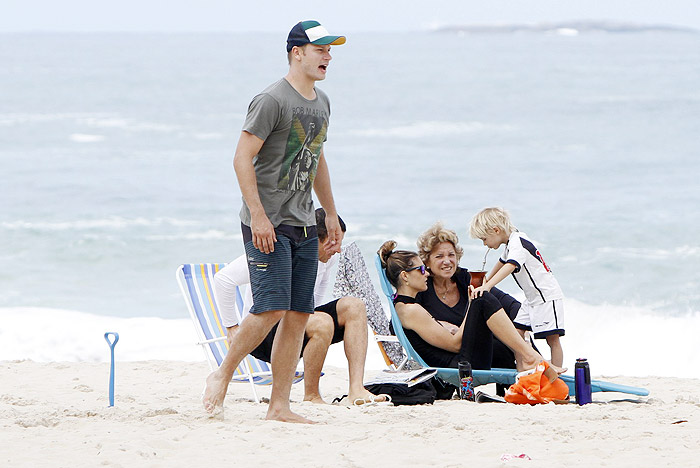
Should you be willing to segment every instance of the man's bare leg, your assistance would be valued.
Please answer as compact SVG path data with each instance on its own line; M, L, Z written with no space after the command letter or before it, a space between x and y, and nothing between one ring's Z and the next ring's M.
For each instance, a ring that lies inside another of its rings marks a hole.
M334 329L334 325L333 320L330 315L322 312L315 312L309 319L305 330L305 334L308 339L306 346L303 353L304 371L304 401L308 401L321 404L326 403L321 396L319 387L321 374L327 353L333 337Z
M336 309L338 316L338 322L340 326L345 328L343 341L346 357L348 361L349 381L348 397L350 402L362 400L386 401L386 397L382 395L377 396L366 390L363 383L367 349L367 321L365 304L361 299L347 296L340 299L337 304Z
M235 370L243 359L248 354L259 345L282 316L285 311L269 311L261 314L250 314L241 322L233 344L228 351L219 368L208 376L206 380L206 386L202 402L206 411L212 414L218 406L222 408L228 386Z
M266 419L285 422L306 423L314 422L291 411L289 398L294 374L301 350L304 332L310 314L293 311L286 311L277 330L273 345L271 361L273 376L273 385Z

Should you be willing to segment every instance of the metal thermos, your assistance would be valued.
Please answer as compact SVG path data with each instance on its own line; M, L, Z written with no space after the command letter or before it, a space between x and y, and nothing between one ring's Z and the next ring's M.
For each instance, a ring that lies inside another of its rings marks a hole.
M467 361L460 361L458 364L458 369L460 381L460 392L459 392L461 400L475 401L475 395L473 387L473 380L472 369L471 364Z
M592 395L590 372L589 364L585 358L580 358L576 360L575 369L575 390L576 402L580 405L591 403L592 399Z

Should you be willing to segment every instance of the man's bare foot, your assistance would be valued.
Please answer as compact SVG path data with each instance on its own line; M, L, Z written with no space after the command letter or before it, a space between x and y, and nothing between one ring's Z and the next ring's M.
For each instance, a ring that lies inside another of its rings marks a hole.
M320 396L321 395L317 393L315 394L310 394L312 395L305 394L303 401L307 401L316 404L327 404L327 402Z
M206 386L202 397L202 401L204 408L208 413L213 414L223 411L223 404L228 386L229 380L221 378L218 374L218 371L214 371L206 378Z
M274 420L282 422L298 423L303 424L316 424L316 422L308 419L304 417L293 412L289 409L273 410L271 406L268 410L265 420Z

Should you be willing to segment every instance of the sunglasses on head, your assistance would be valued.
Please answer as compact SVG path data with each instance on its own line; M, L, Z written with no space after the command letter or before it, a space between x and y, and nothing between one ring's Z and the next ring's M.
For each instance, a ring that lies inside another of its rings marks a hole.
M421 265L404 270L404 271L409 272L416 270L420 270L421 274L423 274L423 276L426 272L426 266L423 264Z

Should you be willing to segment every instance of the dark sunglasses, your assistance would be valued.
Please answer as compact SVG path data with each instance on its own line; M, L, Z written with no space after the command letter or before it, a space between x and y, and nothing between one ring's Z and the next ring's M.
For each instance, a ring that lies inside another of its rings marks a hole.
M426 272L426 267L424 264L419 266L413 267L405 270L403 271L410 272L416 270L420 270L420 271L423 276Z

